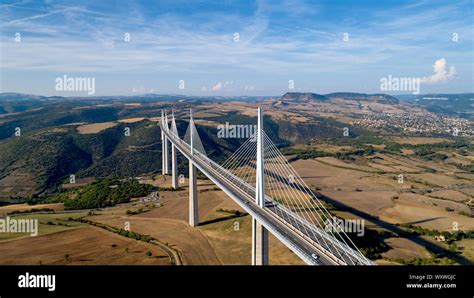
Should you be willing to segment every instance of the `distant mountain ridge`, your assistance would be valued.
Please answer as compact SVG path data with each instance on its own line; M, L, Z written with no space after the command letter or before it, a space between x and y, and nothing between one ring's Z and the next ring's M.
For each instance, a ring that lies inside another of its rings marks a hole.
M37 101L71 100L71 99L84 100L114 102L121 102L132 101L141 102L164 101L189 100L214 101L233 101L231 100L254 102L269 99L275 99L279 96L197 96L173 94L152 94L129 95L105 96L88 96L84 97L72 96L67 97L61 96L45 96L10 92L0 93L0 103L16 101L32 102ZM405 94L393 96L381 93L372 94L348 92L337 92L325 94L321 94L309 92L288 92L279 98L282 100L298 100L302 101L319 100L323 101L335 98L375 101L383 103L391 103L396 104L400 100L405 101L440 100L445 98L449 100L474 100L474 93L442 94L423 94L417 95L409 94Z
M286 92L281 98L281 100L303 101L320 100L324 101L329 99L323 95L317 94L318 93L314 93L304 92L306 93L298 92Z
M429 94L422 94L418 95L408 94L397 95L397 98L408 101L430 100L440 100L444 99L449 100L473 100L474 102L474 93L458 93L450 94L440 93L442 94L435 93L431 93Z
M339 97L342 98L346 98L362 100L374 101L382 103L394 104L398 104L399 100L395 97L385 94L381 93L371 94L360 93L344 92L338 92L334 93L326 94L325 96L329 98L335 98Z
M9 92L7 93L0 93L0 103L4 102L19 101L49 101L57 99L58 100L69 100L73 99L82 100L113 102L124 102L129 101L142 102L165 101L187 100L216 101L230 101L235 100L247 102L253 102L273 98L272 96L199 96L172 94L156 94L152 93L148 94L126 95L117 95L89 96L47 96L35 95Z
M474 93L445 94L426 94L418 95L406 94L398 96L401 100L426 107L429 111L442 114L470 119L474 119Z
M36 95L29 94L15 93L10 92L6 93L0 93L0 102L9 101L21 101L19 100L26 101L32 100L41 101L47 100L52 97ZM54 96L55 98L59 96Z
M286 92L281 98L281 100L302 101L307 101L316 100L325 101L334 98L340 98L357 100L374 101L382 103L393 104L398 104L399 100L395 97L385 94L367 94L363 93L341 92L331 93L323 95L315 93L304 92Z

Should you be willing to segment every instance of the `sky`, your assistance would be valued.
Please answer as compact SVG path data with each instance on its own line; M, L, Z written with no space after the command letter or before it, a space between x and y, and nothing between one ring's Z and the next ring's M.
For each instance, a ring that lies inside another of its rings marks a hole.
M272 96L281 95L288 91L326 93L341 91L371 93L381 93L381 78L420 78L420 93L454 93L473 92L474 66L473 0L457 1L354 1L227 1L125 1L56 1L0 0L0 92L16 92L41 95L88 96L84 90L58 90L57 79L65 76L70 79L83 78L94 79L94 95L135 95L151 93L209 96ZM384 94L412 93L394 87Z

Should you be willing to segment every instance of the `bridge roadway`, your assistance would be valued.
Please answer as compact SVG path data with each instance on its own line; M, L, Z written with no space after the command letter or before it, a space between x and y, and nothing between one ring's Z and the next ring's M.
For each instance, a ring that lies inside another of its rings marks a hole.
M255 218L270 232L309 265L372 265L373 263L348 246L303 219L284 207L276 203L269 197L265 196L266 202L270 202L269 207L261 208L255 203L255 188L232 174L210 159L206 156L195 150L192 156L190 146L180 138L174 136L169 130L164 129L165 135L171 142L188 160L192 160L194 165L238 204L248 213Z

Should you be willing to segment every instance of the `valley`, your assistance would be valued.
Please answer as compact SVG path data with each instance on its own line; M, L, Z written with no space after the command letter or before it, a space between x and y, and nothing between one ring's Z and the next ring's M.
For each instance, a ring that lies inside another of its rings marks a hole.
M223 162L246 140L242 136L219 133L219 125L255 125L256 107L261 106L265 112L264 126L267 133L305 182L329 207L332 214L340 218L364 220L367 233L358 245L368 257L380 264L404 264L412 262L431 264L471 264L473 252L474 147L472 118L455 116L451 109L448 116L420 105L383 95L364 95L352 93L338 93L327 95L288 93L281 97L262 99L256 102L230 100L214 101L191 99L175 101L118 101L111 99L58 100L52 106L51 101L38 100L28 109L0 115L0 199L5 206L0 207L0 215L40 217L40 236L30 239L17 234L0 237L0 250L10 252L0 259L0 263L17 262L25 252L8 250L10 246L31 242L40 250L50 251L48 237L61 244L60 252L70 251L68 258L61 253L28 258L23 262L30 264L100 264L105 263L176 264L177 257L169 256L173 251L183 264L249 264L251 239L249 216L208 180L199 179L199 228L193 229L187 225L187 163L178 153L178 171L184 175L181 191L170 191L171 178L161 175L161 146L159 122L162 108L174 109L179 136L184 137L187 127L188 111L192 107L199 135L207 154L214 160ZM48 203L49 198L83 188L111 177L118 179L135 179L156 189L158 201L146 203L138 197L115 206L65 211L63 202ZM116 247L117 254L103 255L100 249L88 256L74 249L75 242L67 240L89 241L97 229L103 234L102 247ZM272 236L270 258L271 264L302 264L298 257ZM126 222L130 225L130 230L160 245L119 235ZM3 103L5 109L14 111L15 100ZM13 136L16 127L21 127L21 137ZM132 257L125 252L125 247L136 252ZM72 174L78 183L69 183Z

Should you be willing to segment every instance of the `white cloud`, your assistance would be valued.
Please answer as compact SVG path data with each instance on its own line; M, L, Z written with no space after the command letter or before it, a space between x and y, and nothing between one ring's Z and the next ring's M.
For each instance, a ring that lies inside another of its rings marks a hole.
M219 82L210 89L215 92L218 91L223 91L225 90L226 92L231 91L233 90L232 85L233 87L233 81L225 81L222 83L223 82Z
M453 66L449 67L449 71L447 68L447 64L446 60L443 58L436 61L433 66L434 71L433 75L421 78L421 83L426 83L431 84L448 81L452 79L456 76L456 71L454 67Z
M222 83L220 82L217 83L217 84L212 87L212 91L218 91L222 89L223 87Z
M146 91L145 87L141 86L137 87L132 87L131 93L146 93Z
M65 13L66 11L75 10L78 8L76 7L69 7L67 8L61 9L53 11L48 12L43 14L40 14L28 17L18 19L10 21L9 23L10 25L24 22L33 20L47 17L51 15L61 13Z
M244 90L247 91L254 91L255 89L256 88L252 85L245 85Z

